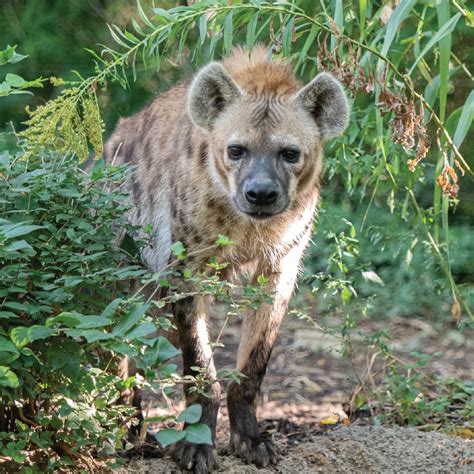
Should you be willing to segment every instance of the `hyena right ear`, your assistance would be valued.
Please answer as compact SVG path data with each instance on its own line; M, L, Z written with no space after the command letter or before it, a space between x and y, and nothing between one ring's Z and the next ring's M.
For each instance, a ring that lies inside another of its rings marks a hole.
M296 97L295 101L297 105L303 107L313 118L317 123L322 139L326 140L334 137L341 133L347 127L349 118L350 108L344 91L339 81L335 79L332 75L323 72L319 74L307 85L300 90Z
M241 92L238 86L220 63L211 63L199 72L192 83L189 91L188 100L188 108L190 117L195 124L205 129L210 130L220 112L224 110L227 106L241 96Z

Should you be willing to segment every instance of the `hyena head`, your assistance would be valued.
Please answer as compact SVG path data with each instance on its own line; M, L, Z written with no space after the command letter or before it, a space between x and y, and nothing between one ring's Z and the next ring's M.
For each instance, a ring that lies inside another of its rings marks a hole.
M188 104L189 115L195 124L208 132L211 156L210 164L215 185L222 188L237 210L253 219L268 219L289 209L306 189L313 188L318 181L321 168L321 149L324 141L341 133L347 125L349 109L344 92L339 82L327 73L321 73L306 86L301 87L288 66L282 62L268 61L263 49L259 48L256 55L249 59L248 54L241 50L223 64L211 63L200 71L194 80L189 91Z

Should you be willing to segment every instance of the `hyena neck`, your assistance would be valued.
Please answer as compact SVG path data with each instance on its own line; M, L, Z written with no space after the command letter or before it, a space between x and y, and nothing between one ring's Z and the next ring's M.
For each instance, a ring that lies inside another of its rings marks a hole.
M319 200L319 188L314 188L303 196L285 212L268 220L262 221L255 221L242 214L237 217L233 217L232 224L219 230L219 234L224 234L236 244L220 249L219 256L222 260L231 264L229 271L239 274L241 269L252 262L259 262L258 266L267 272L280 271L280 262L294 247L301 244L305 245L309 238L317 212L317 208Z

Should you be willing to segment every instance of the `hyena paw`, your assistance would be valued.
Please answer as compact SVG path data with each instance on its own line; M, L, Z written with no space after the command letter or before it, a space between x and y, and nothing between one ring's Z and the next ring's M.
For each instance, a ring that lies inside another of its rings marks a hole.
M229 449L231 453L249 463L253 463L258 467L265 467L271 464L276 464L279 459L278 451L273 443L270 439L258 438L252 438L242 434L234 432L231 433Z
M216 447L203 444L196 444L185 441L179 441L171 453L172 457L177 463L182 470L191 471L197 474L205 474L218 469L218 459Z

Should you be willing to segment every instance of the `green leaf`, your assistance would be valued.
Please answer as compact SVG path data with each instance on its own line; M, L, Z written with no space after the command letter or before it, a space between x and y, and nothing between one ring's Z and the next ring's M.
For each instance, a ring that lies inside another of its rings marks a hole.
M227 236L220 234L219 233L216 243L219 246L224 246L235 245L235 241L230 240Z
M342 301L345 303L349 302L349 301L351 298L351 292L348 287L344 287L342 290L341 295Z
M282 51L284 56L289 56L291 52L291 44L293 33L294 18L292 16L287 23L284 29L282 39Z
M383 45L381 51L382 56L386 57L389 50L397 32L401 24L404 20L409 14L413 7L416 3L416 0L405 0L400 2L393 12L387 25L386 32Z
M155 436L157 440L162 446L164 448L181 440L186 437L186 431L179 431L175 429L165 429L158 432Z
M81 346L76 341L63 337L55 338L48 348L46 353L47 355L47 359L51 365L51 369L54 371L59 370L72 381L78 380L80 376Z
M457 126L456 130L453 137L453 142L458 149L462 145L463 141L471 127L472 122L474 119L474 91L471 91L463 107Z
M153 347L148 347L145 352L145 362L150 366L156 366L156 364L161 363L179 354L181 352L173 346L170 341L161 335L157 340Z
M132 18L132 25L135 31L142 36L146 35L145 34L143 30L134 18Z
M5 82L0 83L0 97L10 95L11 93L11 87L8 83L4 81Z
M247 27L246 42L246 46L249 52L251 52L255 43L256 37L256 28L259 16L259 12L257 10L257 12L253 14L249 22Z
M8 252L16 252L20 250L29 250L32 252L27 252L28 255L32 256L36 254L36 253L33 249L30 244L29 244L24 240L17 240L19 241L15 241L3 248L3 251Z
M157 361L163 362L179 354L181 352L173 346L169 340L162 336L157 339L155 346L155 354Z
M430 40L417 57L408 72L408 75L412 75L411 74L418 63L431 48L442 39L447 35L451 33L454 29L461 16L461 13L458 13L442 26Z
M28 224L25 222L19 222L21 223L7 224L0 227L0 235L3 235L6 240L28 234L36 230L40 229L45 228L45 226L33 225Z
M200 423L195 424L187 425L184 430L186 434L186 440L192 443L201 444L213 445L212 434L211 430L208 425Z
M157 328L155 324L149 322L145 322L137 326L130 331L125 335L126 340L131 340L152 335L155 331L156 333Z
M12 330L10 334L10 337L14 344L15 344L17 348L21 349L21 348L26 346L29 342L28 333L28 329L30 328L20 326L13 329Z
M137 44L140 40L139 38L134 35L134 34L129 31L125 30L123 33L126 38L133 43Z
M334 22L337 26L340 33L342 34L344 30L343 4L342 0L335 0ZM335 50L334 49L336 45L336 37L333 33L331 36L331 50Z
M108 326L112 324L112 319L101 316L83 315L80 322L76 327L79 329L94 329L101 328L105 326Z
M139 0L137 0L137 7L139 14L140 17L144 24L153 29L154 27L153 22L152 24L148 17L143 10L143 9Z
M7 367L4 366L0 366L0 386L1 386L9 388L15 388L19 387L19 380L16 374Z
M0 364L5 365L9 364L18 358L20 354L18 350L14 344L8 339L0 335Z
M49 337L54 333L54 329L45 326L39 325L35 325L29 328L28 329L28 336L29 342L33 342L37 340L45 339Z
M366 15L367 7L367 0L359 0L359 22L360 36L361 40L364 36L365 30Z
M24 79L20 76L16 74L8 73L5 78L5 81L12 87L18 88L24 86L26 83L25 79Z
M122 40L118 34L116 32L117 30L121 31L114 25L111 25L107 24L109 31L112 37L116 43L125 48L129 48L129 46L126 42ZM114 30L115 28L115 32Z
M14 309L20 311L28 311L28 307L23 304L19 302L13 301L8 301L3 304L3 306L6 308Z
M69 328L74 328L80 324L82 319L86 317L78 313L68 312L63 312L58 315L54 317L48 318L46 321L46 326L48 327L58 325L63 325Z
M180 260L184 260L185 256L185 248L182 242L181 241L177 241L171 245L171 250L173 254L174 255Z
M200 16L199 23L200 43L202 47L206 39L207 29L207 22L208 20L207 13L206 13Z
M177 421L179 422L190 423L196 423L201 419L202 413L202 409L201 405L196 404L192 404L194 405L191 405L177 417Z
M264 275L261 274L257 276L257 281L259 285L265 285L269 280L269 278Z
M444 122L446 114L446 103L448 91L449 66L451 51L451 36L447 35L439 41L439 75L440 79L439 96L439 114L440 120ZM437 2L436 8L438 21L438 28L441 29L450 19L450 9L449 2L445 1ZM421 56L422 53L418 52L416 57ZM441 155L437 161L441 162Z
M118 323L114 327L112 333L115 336L124 336L140 319L144 315L148 309L150 305L148 304L134 304L131 308L126 314L122 316Z
M0 319L7 319L18 318L19 316L15 313L8 311L0 311Z
M224 50L225 54L230 54L232 48L233 30L233 10L231 10L226 16L224 22L223 29L224 27Z
M23 55L15 52L17 45L13 45L13 46L8 45L6 49L0 51L0 65L3 65L9 63L14 64L28 57L27 55Z
M310 48L314 43L314 41L320 29L318 25L313 24L311 27L310 31L302 48L298 58L298 62L296 68L297 68L303 63Z
M110 319L115 313L122 302L123 300L119 298L114 300L104 309L105 310L101 313L101 317L105 319Z
M79 338L84 337L88 343L92 343L101 340L107 340L116 337L111 333L106 332L94 329L87 330L74 328L76 329L69 329L63 332L67 335L72 338Z

